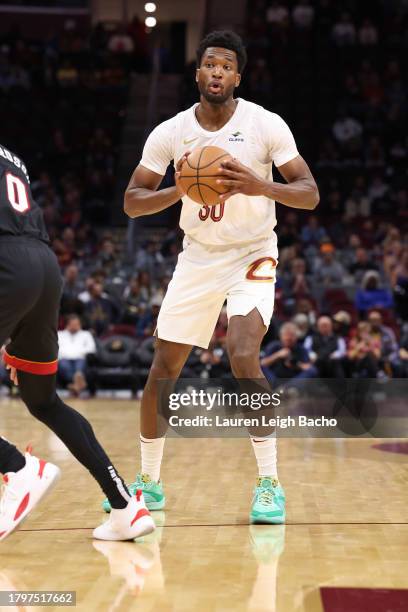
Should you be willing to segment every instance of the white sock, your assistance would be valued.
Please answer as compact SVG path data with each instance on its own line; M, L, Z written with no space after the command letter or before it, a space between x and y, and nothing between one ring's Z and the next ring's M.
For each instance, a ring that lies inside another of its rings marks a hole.
M259 472L259 476L269 476L278 480L277 469L277 450L276 437L268 437L266 438L249 436L254 450Z
M144 474L148 474L152 480L157 481L160 479L160 470L163 453L165 439L164 437L152 439L147 439L140 435L141 449L141 472Z

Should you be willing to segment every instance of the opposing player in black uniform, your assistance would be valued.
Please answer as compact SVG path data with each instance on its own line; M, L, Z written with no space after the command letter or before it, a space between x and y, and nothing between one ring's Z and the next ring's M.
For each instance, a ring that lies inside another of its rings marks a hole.
M56 393L56 379L58 350L57 323L62 283L57 259L49 246L41 210L32 197L27 170L20 158L0 145L0 346L11 339L4 352L4 360L12 378L19 385L21 396L31 414L48 426L65 444L71 452L89 471L98 482L114 507L113 518L96 528L93 533L95 538L110 540L127 540L151 532L155 526L140 492L132 496L96 438L88 420L63 402ZM29 452L24 455L6 439L0 437L0 468L5 485L0 504L0 540L5 538L16 528L58 478L60 469L50 463L35 457Z

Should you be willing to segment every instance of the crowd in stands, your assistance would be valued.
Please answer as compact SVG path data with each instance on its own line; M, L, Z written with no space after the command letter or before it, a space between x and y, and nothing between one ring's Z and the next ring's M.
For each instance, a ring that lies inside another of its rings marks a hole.
M0 36L0 111L2 118L1 142L24 159L32 178L33 193L43 208L54 249L62 260L69 232L79 233L86 239L86 224L105 226L109 224L115 186L115 169L118 160L122 121L125 115L130 70L146 70L148 52L146 34L143 24L135 17L125 32L120 26L112 30L99 23L93 28L68 17L60 30L41 40L22 34L20 26L16 24ZM19 14L17 22L24 18Z
M340 6L331 0L255 0L248 4L247 36L249 59L240 94L282 115L292 127L301 153L308 160L319 185L322 200L314 215L278 206L279 261L274 317L262 346L261 365L269 381L286 378L296 385L304 378L345 377L368 377L385 381L393 377L408 377L408 274L407 103L406 57L399 51L408 47L406 4L377 0L369 4L350 0ZM26 145L34 163L32 190L43 209L65 281L61 305L62 352L61 381L75 393L83 391L85 378L102 343L115 353L128 352L141 386L151 359L156 318L182 243L177 229L156 230L130 254L122 234L113 230L97 232L95 219L107 226L106 203L112 196L114 169L127 71L134 69L132 54L139 37L120 30L111 38L97 30L79 44L87 46L79 52L55 40L33 50L28 43L17 39L0 56L0 87L6 95L1 104L11 107L15 85L6 89L4 75L12 65L20 81L17 88L31 88L38 124L34 121ZM183 372L184 376L205 377L231 376L226 348L227 316L223 309L208 350L194 348ZM46 140L42 158L35 141L40 126ZM72 104L76 96L87 97L78 114ZM43 105L52 103L56 111L47 119ZM10 131L7 143L18 141L15 131ZM15 105L17 121L26 106ZM119 50L129 58L124 62L115 55ZM105 104L96 104L102 88ZM105 70L111 75L102 85ZM194 82L190 95L196 99ZM82 333L91 332L86 342ZM184 102L190 98L183 89Z
M303 228L296 212L288 212L283 224L285 238L294 237L281 248L274 318L262 345L261 362L264 373L271 382L285 377L293 382L306 378L345 377L367 377L382 380L408 376L408 320L407 297L401 291L402 281L408 279L408 250L406 246L391 266L387 244L398 229L390 223L383 239L370 249L362 246L358 234L351 234L345 247L335 247L325 226L312 214ZM123 239L119 234L105 233L98 240L89 233L86 250L80 236L68 234L65 238L64 257L60 261L64 276L60 324L60 382L75 394L85 390L91 355L97 353L101 343L111 343L113 352L129 351L129 345L117 340L126 337L132 340L132 352L129 359L135 366L147 371L153 348L153 335L159 310L181 246L181 235L177 232L160 233L140 246L129 259ZM208 350L194 348L182 375L190 377L218 377L231 376L226 348L227 314L223 308Z
M263 367L270 380L283 375L289 378L358 376L383 378L407 376L408 308L408 210L407 167L408 149L407 126L407 46L408 8L406 4L376 0L368 4L350 0L340 5L332 0L258 0L248 3L246 34L249 60L242 94L283 116L292 127L301 152L311 165L321 193L321 204L314 215L306 215L278 207L278 227L280 258L275 317L286 322L275 339L264 347Z

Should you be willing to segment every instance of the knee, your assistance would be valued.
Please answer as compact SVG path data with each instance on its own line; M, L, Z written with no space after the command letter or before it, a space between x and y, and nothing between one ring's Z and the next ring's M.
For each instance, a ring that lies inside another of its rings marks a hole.
M156 379L165 379L176 380L178 378L191 350L191 346L187 345L182 345L159 339L158 338L156 345L152 364L150 370L147 384L158 381Z
M29 399L31 398L27 398L23 400L26 405L28 410L32 416L38 420L42 421L46 415L47 411L47 405L42 403L37 400L35 401Z
M241 347L237 347L229 350L229 355L232 372L236 378L259 378L262 374L259 357L259 351L256 351L251 348Z
M171 360L160 358L154 359L150 370L149 376L150 380L165 379L176 379L178 378L183 367L183 363L180 363L176 360Z
M86 360L84 359L77 359L76 361L75 359L74 369L77 373L78 371L84 373L86 369Z
M22 392L21 395L22 399L31 415L37 419L41 421L46 422L51 409L53 410L57 396L53 397L48 395L37 395L35 398Z

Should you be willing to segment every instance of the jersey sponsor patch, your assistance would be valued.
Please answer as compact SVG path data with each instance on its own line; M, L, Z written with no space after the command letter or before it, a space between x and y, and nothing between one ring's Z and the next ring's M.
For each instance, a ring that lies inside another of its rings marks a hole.
M233 136L229 138L229 142L244 142L244 140L242 132L238 131L235 132L230 135Z

